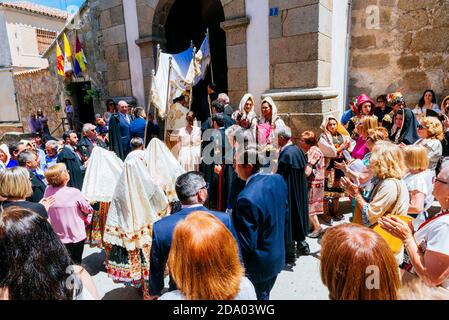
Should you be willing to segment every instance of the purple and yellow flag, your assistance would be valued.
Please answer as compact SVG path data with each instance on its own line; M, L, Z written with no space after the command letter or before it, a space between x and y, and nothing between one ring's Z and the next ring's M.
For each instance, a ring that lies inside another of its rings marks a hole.
M75 51L74 68L75 75L78 76L79 74L87 69L86 65L86 61L82 47L80 42L78 36L76 36L76 47Z

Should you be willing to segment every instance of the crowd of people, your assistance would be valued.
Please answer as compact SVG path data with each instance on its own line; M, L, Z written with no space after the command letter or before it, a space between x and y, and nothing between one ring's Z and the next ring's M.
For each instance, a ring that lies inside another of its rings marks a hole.
M160 133L158 123L140 107L133 108L124 101L107 101L107 113L96 116L96 124L83 124L80 140L75 131L66 131L60 140L49 138L42 129L36 131L33 140L0 146L0 299L98 299L98 293L88 273L81 265L85 242L100 246L106 250L106 270L114 280L141 287L146 299L178 300L239 299L267 300L280 272L295 265L299 257L311 254L307 238L323 237L321 244L321 279L328 289L330 299L398 299L411 296L409 287L448 296L449 284L449 97L445 97L439 109L432 90L426 90L417 107L408 109L401 92L379 96L376 103L365 93L354 99L341 119L328 115L322 122L320 136L313 131L305 131L295 135L282 119L275 102L269 97L262 100L258 114L253 95L244 94L237 110L232 109L228 95L210 91L210 117L199 125L193 111L186 112L184 125L176 130L177 152L170 151L165 144L156 138ZM343 196L349 196L352 202L351 223L332 225L344 218L339 205ZM78 282L75 289L65 287L67 275L64 269L71 265ZM365 281L372 265L378 269L378 277L371 288ZM441 206L441 211L433 216L428 212L435 199ZM406 276L421 280L418 285L404 285ZM168 292L163 288L168 269L170 277ZM35 279L47 279L46 287Z

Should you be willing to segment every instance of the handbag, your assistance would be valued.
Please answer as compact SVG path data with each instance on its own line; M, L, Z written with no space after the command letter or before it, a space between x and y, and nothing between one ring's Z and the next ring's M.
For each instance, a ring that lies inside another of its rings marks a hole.
M381 236L387 243L392 251L395 255L399 253L402 249L403 243L401 239L394 236L390 233L384 229L377 223L374 224L369 227L375 232ZM407 223L413 219L412 217L405 215L398 215L394 214L398 211L399 201L399 195L400 189L397 181L395 180L396 185L398 198L390 214L398 218Z

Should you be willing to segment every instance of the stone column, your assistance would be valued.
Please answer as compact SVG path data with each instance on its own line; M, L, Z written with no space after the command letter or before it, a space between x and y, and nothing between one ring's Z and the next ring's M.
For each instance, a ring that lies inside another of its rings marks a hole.
M124 16L125 20L127 44L129 59L129 67L131 79L133 97L135 97L139 106L145 107L145 100L142 65L140 47L134 42L139 39L139 28L136 4L136 0L128 0L124 2Z
M249 18L245 17L241 17L228 20L221 23L221 28L226 32L227 52L228 76L228 93L230 100L235 105L239 103L241 98L248 90L247 56L247 43L246 30L249 23Z
M264 96L271 96L278 106L280 115L292 129L295 138L302 130L312 130L318 133L323 117L332 114L337 114L336 99L339 93L331 88L332 27L332 0L312 0L304 1L282 0L270 0L270 8L279 8L279 15L270 17L270 90L266 92Z

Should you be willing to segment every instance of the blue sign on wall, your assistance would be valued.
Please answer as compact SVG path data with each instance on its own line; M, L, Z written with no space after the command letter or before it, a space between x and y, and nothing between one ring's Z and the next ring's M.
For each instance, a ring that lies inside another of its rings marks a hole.
M275 8L270 8L269 16L271 17L276 16L280 15L279 14L279 8L277 7L273 7Z

